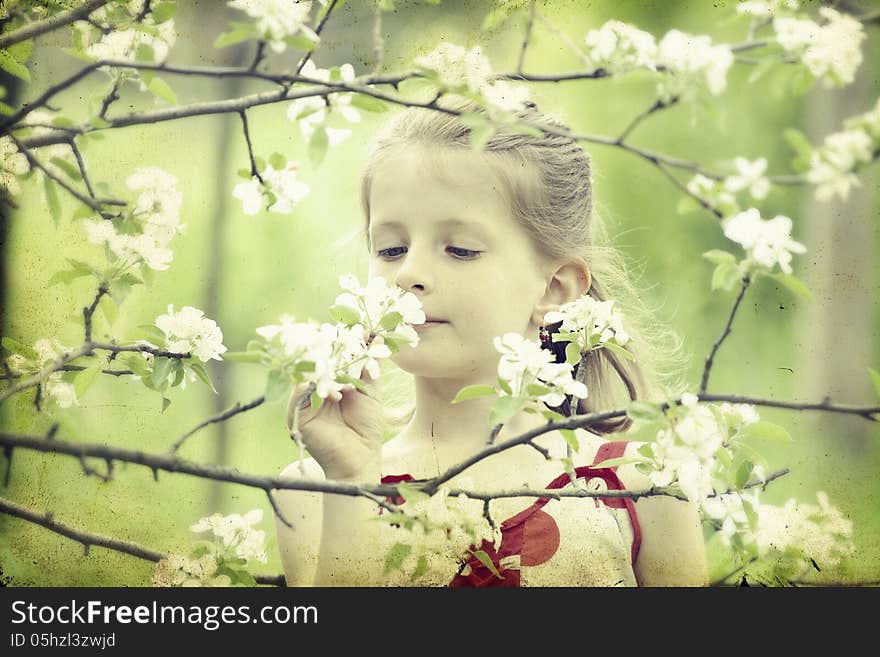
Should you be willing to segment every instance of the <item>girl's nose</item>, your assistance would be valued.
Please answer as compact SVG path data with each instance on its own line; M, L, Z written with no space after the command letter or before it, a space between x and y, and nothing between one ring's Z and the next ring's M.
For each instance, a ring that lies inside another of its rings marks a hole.
M395 277L395 281L396 285L406 291L419 292L424 292L430 290L432 286L432 278L428 264L424 259L419 257L411 250L409 251L401 261Z

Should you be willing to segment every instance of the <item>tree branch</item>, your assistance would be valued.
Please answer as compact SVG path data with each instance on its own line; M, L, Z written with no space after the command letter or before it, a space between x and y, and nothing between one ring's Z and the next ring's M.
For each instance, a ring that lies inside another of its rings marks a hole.
M202 428L211 424L224 421L240 413L242 413L257 407L264 403L265 397L261 396L243 406L238 401L230 408L200 423L185 433L173 443L169 450L169 454L173 454L177 452L184 442L192 435Z
M711 369L713 364L714 358L722 343L730 333L733 320L746 291L750 284L751 280L747 277L742 280L741 287L723 331L715 343L706 359L699 392L701 396L706 392Z
M327 9L318 25L314 30L316 34L320 35L331 13L336 6L337 0L332 0L331 3ZM301 59L296 68L296 74L299 75L306 63L310 60L313 51L309 51Z
M530 5L529 14L524 35L517 62L516 71L517 74L521 74L523 68L526 51L528 47L534 22L536 10L535 4L536 6L535 0L530 0Z
M58 522L54 518L53 514L48 512L43 515L0 496L0 512L41 526L53 532L82 544L87 554L90 546L102 547L155 563L166 557L167 555L136 543L79 530ZM278 586L285 586L282 574L274 576L255 576L257 583Z
M58 13L44 20L32 22L16 30L0 35L0 48L6 48L14 44L43 34L65 26L78 20L83 19L96 10L109 2L109 0L89 0L79 7Z

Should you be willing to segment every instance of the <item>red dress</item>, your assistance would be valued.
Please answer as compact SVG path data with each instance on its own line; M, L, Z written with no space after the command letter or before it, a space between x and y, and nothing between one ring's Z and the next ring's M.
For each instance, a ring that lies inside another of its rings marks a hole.
M500 526L501 539L500 546L485 540L480 548L490 557L498 575L472 555L448 584L452 587L585 586L635 586L636 582L632 567L637 557L641 541L641 532L633 501L629 498L561 499L539 498L527 508L504 521ZM622 456L627 445L625 441L604 442L599 448L592 465L575 468L575 475L593 489L621 490L625 488L616 473L616 467L596 468L592 466L606 460ZM563 473L547 485L546 489L559 489L572 485L569 476ZM382 483L389 484L413 479L408 475L389 475L382 478ZM559 583L559 572L566 572L566 582Z

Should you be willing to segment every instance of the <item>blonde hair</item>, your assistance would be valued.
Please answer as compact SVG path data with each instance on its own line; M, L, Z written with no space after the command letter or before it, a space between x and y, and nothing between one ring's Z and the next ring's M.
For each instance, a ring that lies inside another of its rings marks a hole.
M632 340L626 346L636 359L627 361L605 348L588 353L583 380L589 391L588 399L578 402L576 412L583 413L613 409L620 400L620 389L614 391L615 378L629 399L650 399L658 401L681 390L680 372L683 368L680 339L672 330L656 321L655 310L647 307L639 294L620 252L609 244L606 228L594 212L590 157L568 133L563 124L540 113L532 103L519 114L528 123L549 128L538 135L501 127L484 145L480 154L500 177L516 221L526 230L539 252L548 258L581 257L589 267L593 277L588 294L599 302L613 298ZM471 149L471 128L458 117L461 112L479 112L480 108L464 100L444 103L446 111L408 107L393 118L378 135L362 173L361 200L367 231L370 223L370 190L375 169L390 152L404 145L415 144L450 149ZM631 422L626 416L590 426L590 430L600 434L627 430ZM412 410L399 414L390 411L386 420L392 425L405 424L412 415ZM565 343L551 343L559 361L564 360ZM553 332L558 324L546 327Z

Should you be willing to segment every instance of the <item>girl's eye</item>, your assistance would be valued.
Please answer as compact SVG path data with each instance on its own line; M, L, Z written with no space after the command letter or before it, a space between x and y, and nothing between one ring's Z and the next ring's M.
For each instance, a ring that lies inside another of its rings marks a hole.
M477 257L481 252L481 251L466 249L458 247L450 246L446 249L451 252L452 252L455 257L463 259L472 259Z
M406 247L392 247L384 249L378 250L376 256L386 259L392 259L400 256L402 251L405 251Z

